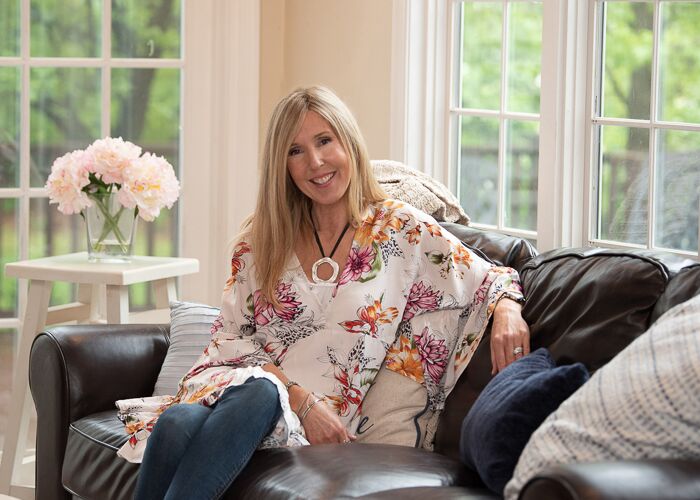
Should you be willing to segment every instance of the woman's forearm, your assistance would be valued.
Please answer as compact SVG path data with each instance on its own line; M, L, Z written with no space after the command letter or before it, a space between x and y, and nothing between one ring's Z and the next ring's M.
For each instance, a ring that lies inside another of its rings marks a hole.
M288 388L290 405L293 411L297 411L302 405L310 392L299 385L293 385ZM287 384L290 380L279 367L270 362L262 366L263 371L264 370L275 375L283 384Z

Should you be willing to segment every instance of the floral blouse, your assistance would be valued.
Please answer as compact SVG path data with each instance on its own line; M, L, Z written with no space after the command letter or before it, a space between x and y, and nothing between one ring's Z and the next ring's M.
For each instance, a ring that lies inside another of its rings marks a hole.
M496 303L505 294L516 300L522 298L518 275L512 268L496 267L477 256L427 215L405 203L389 200L370 206L355 233L347 262L336 284L315 284L309 280L294 254L276 289L279 307L268 303L257 287L252 247L242 240L234 248L231 263L232 270L224 290L221 314L213 324L211 341L193 367L182 379L177 395L117 401L119 412L130 438L118 453L130 461L139 461L149 433L159 414L174 403L214 404L227 387L243 383L251 376L268 378L278 386L283 414L274 431L263 441L261 447L308 445L296 414L291 411L285 386L275 377L259 367L272 362L281 368L289 379L322 396L349 427L383 362L390 369L426 386L431 409L438 412L480 342Z

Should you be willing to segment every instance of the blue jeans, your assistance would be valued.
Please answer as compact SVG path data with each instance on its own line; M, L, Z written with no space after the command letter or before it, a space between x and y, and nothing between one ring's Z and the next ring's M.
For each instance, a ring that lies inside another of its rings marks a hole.
M263 438L272 431L282 412L276 387L267 379L250 377L243 385L227 388L214 406L208 407L197 404L177 404L166 410L159 418L150 437L139 472L134 500L186 499L191 500L210 500L220 498L250 459Z

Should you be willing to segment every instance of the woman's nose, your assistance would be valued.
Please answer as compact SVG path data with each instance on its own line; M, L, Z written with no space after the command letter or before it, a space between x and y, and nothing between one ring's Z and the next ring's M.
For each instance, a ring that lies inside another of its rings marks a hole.
M324 164L322 156L319 151L313 149L310 151L309 158L309 162L311 167L314 168L318 168Z

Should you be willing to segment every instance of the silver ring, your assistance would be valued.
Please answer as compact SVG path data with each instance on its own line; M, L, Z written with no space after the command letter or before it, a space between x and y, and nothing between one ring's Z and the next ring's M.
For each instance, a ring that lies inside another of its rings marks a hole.
M347 439L345 440L344 440L342 444L347 444L351 442L349 441L351 440Z
M512 352L513 352L513 355L523 354L524 350L522 346L517 346L519 347L515 347Z

